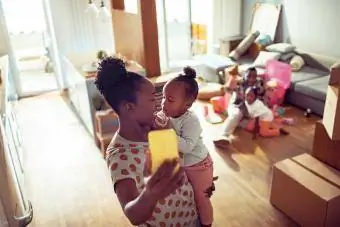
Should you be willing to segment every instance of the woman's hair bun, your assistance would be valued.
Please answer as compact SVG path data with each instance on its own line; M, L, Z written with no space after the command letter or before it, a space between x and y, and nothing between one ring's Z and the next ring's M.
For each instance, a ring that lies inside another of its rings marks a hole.
M99 63L98 70L98 72L104 71L107 73L113 74L111 80L116 82L121 80L127 77L128 73L124 62L122 59L115 57L110 56L105 58Z
M189 66L185 67L183 69L184 75L182 76L191 77L189 78L195 79L196 77L196 70L192 68Z

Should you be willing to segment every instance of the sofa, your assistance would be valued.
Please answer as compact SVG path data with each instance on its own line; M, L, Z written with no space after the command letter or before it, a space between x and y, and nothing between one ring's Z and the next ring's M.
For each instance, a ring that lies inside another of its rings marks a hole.
M327 91L327 87L329 82L330 74L330 69L337 61L337 59L297 50L296 52L303 58L305 62L305 66L301 70L297 72L293 72L292 77L292 82L291 86L286 95L286 101L291 104L295 106L299 107L303 109L310 109L314 113L320 116L323 116L324 109Z
M304 110L309 109L316 115L323 116L327 90L329 79L330 69L337 61L337 59L308 52L302 50L296 49L295 52L302 57L306 64L298 71L292 73L292 83L286 94L286 103L291 104ZM240 58L235 64L239 64L242 71L251 66L255 59L246 55ZM217 64L219 69L227 67L231 65L229 60L224 63L226 63L224 67L222 67L219 59ZM213 82L219 79L221 81L220 75L217 74L215 79L210 82ZM210 58L210 64L213 65L213 58ZM258 67L258 71L261 73L263 69Z

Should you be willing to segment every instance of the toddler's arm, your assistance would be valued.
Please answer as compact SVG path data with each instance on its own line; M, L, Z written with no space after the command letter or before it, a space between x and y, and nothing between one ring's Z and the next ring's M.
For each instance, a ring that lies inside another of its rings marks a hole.
M192 151L196 145L201 135L202 131L202 129L199 120L196 116L191 114L187 118L183 120L180 135L178 135L179 147L180 152L184 153L183 154L192 152Z

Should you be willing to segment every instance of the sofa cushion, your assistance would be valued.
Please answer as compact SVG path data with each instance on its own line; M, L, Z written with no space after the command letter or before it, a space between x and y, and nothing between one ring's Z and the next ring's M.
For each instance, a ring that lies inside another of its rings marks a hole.
M272 44L266 47L266 50L272 52L286 53L294 51L296 47L294 45L287 43L274 43L276 44Z
M281 54L276 52L274 52L260 51L259 55L258 55L253 64L254 68L255 67L265 68L266 62L269 60L278 60L280 58Z
M294 89L295 84L299 82L305 81L317 78L323 76L325 76L329 74L329 72L324 71L308 66L304 66L300 71L292 73L292 86Z
M310 97L323 101L327 100L326 99L327 89L329 78L329 76L322 76L322 77L305 81L301 82L295 84L295 92L298 92Z

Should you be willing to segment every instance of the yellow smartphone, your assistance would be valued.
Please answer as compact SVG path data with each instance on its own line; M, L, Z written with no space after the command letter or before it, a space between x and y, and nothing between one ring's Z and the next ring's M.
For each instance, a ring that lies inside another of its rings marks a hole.
M177 136L174 130L172 129L164 129L162 130L158 130L149 132L148 136L150 153L151 159L151 170L153 174L160 166L163 162L170 159L179 158L178 145L178 141ZM179 168L179 165L176 170L176 172Z

